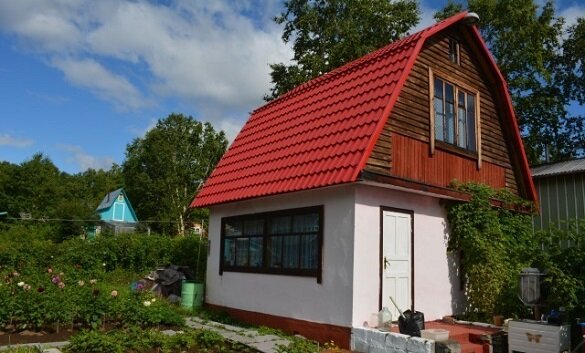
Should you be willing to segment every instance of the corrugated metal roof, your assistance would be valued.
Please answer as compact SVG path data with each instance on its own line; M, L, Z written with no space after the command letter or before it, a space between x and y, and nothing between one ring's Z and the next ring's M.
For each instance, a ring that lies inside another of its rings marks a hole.
M581 172L585 172L585 159L577 159L579 160L574 160L555 163L542 165L534 167L531 170L533 177L539 177L557 175L564 174L568 174Z
M356 181L370 154L380 134L404 83L426 39L466 17L466 11L456 15L312 80L294 89L275 100L255 110L192 203L190 207L201 207L264 196L316 188ZM470 27L473 33L490 56L476 28ZM524 173L529 174L527 162ZM527 175L530 184L532 179Z
M96 209L96 211L99 211L111 207L114 202L120 193L121 194L123 191L122 187L118 189L113 191L107 194L102 200Z

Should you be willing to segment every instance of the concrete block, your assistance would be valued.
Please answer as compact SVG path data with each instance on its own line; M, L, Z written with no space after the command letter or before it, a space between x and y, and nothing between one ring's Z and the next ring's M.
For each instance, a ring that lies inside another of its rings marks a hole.
M427 344L428 340L417 337L411 337L407 342L406 346L406 350L409 352L414 353L430 353L430 350Z
M365 340L357 338L352 338L351 345L351 349L358 352L365 353L370 353L369 350L369 346L367 342Z
M388 336L388 345L396 349L400 349L406 351L406 346L410 336L397 333L389 333Z

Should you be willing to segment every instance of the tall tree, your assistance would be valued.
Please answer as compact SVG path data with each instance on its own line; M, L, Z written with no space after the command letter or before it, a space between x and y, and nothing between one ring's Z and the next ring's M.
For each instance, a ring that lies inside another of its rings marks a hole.
M50 159L41 153L37 153L30 159L17 166L13 171L12 177L9 183L6 187L7 194L11 195L11 205L8 211L13 215L17 215L20 213L29 213L32 218L50 218L55 215L56 207L64 193L63 183L61 181L63 175Z
M420 13L416 0L289 0L284 3L285 11L275 18L275 23L284 24L282 39L286 43L293 42L294 57L291 65L280 63L270 65L273 86L269 95L265 96L265 100L270 100L309 80L377 49L398 39L419 22Z
M568 34L570 39L582 44L583 38L577 25L572 27L572 32L564 30L564 19L556 15L553 2L549 1L540 6L533 0L467 0L466 4L451 1L434 16L438 19L443 19L467 7L471 11L478 13L480 17L480 30L508 83L529 160L533 165L545 161L555 161L568 159L582 154L585 146L585 130L582 117L572 115L568 108L583 90L584 86L579 87L578 83L580 60L577 46L562 39Z
M181 114L172 114L158 121L155 127L142 138L137 138L127 146L126 159L122 166L127 192L135 208L140 220L158 222L152 224L155 229L163 232L168 231L182 235L190 216L188 206L194 195L209 175L225 151L228 143L223 131L218 132L208 123L202 123Z

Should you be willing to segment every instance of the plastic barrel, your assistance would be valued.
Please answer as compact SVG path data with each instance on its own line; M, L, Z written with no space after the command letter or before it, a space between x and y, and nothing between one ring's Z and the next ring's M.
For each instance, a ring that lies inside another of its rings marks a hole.
M203 284L185 280L182 282L181 303L182 307L186 309L190 309L197 308L201 307L203 300Z

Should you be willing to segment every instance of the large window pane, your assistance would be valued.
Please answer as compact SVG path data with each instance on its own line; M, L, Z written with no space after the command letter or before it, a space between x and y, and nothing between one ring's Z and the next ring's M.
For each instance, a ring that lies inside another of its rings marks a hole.
M299 264L300 236L296 235L282 237L282 245L283 249L282 256L283 267L291 269L299 268Z
M476 151L476 128L475 123L476 125L475 110L475 96L471 95L467 95L467 135L468 139L467 144L467 149L471 151Z
M279 217L275 217L271 219L271 234L286 234L291 233L291 217L289 216L283 216Z
M229 266L235 266L235 239L225 239L224 242L224 260L223 258L224 265Z
M249 251L249 258L250 256L249 263L250 267L256 267L254 268L262 267L263 255L263 241L262 237L256 237L254 238L250 238Z
M230 236L235 236L242 235L243 231L243 226L241 221L229 221L225 223L225 235L229 237Z
M318 213L311 213L309 214L297 215L293 217L293 221L292 232L295 233L319 232L319 217Z
M240 238L236 240L236 266L248 266L249 243L249 238Z
M282 268L282 237L271 237L268 242L268 258L269 262L268 266L271 268Z
M466 96L464 92L459 92L458 97L458 112L457 116L458 124L457 134L459 135L457 137L458 143L456 144L460 147L465 148L467 147L466 134L467 134L466 127L466 119L465 100L465 96Z
M454 101L455 103L454 94L454 87L449 84L445 84L445 142L453 144L455 143L455 120L454 118L455 112Z
M263 233L263 229L264 223L263 219L253 219L251 220L245 220L244 223L244 235L262 235Z
M314 234L302 236L301 241L301 257L300 259L301 263L300 265L301 269L318 269L318 247L319 243L318 236L319 235Z

